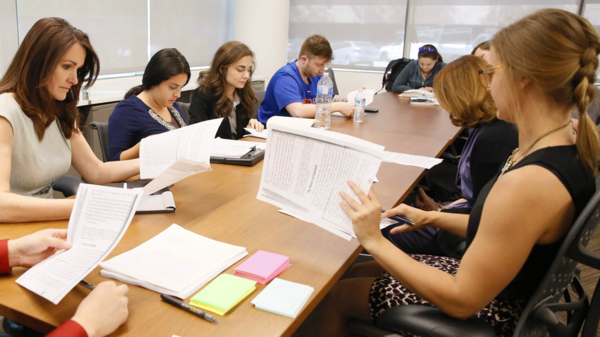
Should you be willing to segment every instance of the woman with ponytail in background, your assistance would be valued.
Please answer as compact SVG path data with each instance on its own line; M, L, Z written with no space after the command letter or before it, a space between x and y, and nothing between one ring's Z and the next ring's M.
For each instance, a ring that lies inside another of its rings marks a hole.
M519 146L507 160L502 169L481 191L469 215L429 212L401 205L381 215L381 207L373 190L367 195L353 183L349 182L360 202L340 191L345 202L339 205L352 218L354 231L361 244L379 263L373 268L363 268L363 273L338 282L328 295L318 333L323 336L344 336L349 319L373 322L386 310L400 305L419 304L433 305L452 317L462 319L477 316L494 328L498 336L511 336L524 307L537 288L550 267L567 233L595 192L595 177L600 157L599 134L585 111L595 95L594 84L600 50L600 38L592 25L582 17L559 9L543 9L499 31L492 42L488 69L479 71L482 85L489 89L498 109L497 118L518 125ZM399 214L412 220L415 226L404 225L396 231L401 232L432 226L466 238L467 248L462 260L426 255L406 255L382 236L379 225L381 218ZM580 112L579 132L574 132L569 113L575 105ZM535 55L534 61L521 55Z
M185 122L182 117L182 113L176 101L181 95L181 90L189 81L191 74L189 64L183 55L175 48L161 50L152 57L145 70L142 80L142 84L129 90L122 101L116 106L109 119L109 161L115 161L139 158L141 140L149 136L180 128L186 126Z

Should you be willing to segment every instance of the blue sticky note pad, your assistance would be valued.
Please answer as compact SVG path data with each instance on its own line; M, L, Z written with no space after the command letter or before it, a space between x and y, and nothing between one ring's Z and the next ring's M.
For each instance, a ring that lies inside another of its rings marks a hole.
M271 282L260 294L253 299L251 303L258 309L285 316L292 318L295 318L310 297L314 290L312 287L276 278L271 281Z

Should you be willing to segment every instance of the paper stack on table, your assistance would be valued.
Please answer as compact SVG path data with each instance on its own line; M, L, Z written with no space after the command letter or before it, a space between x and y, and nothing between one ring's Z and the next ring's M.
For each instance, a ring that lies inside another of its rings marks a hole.
M220 315L224 315L253 292L256 288L256 282L243 278L228 274L220 275L191 299L190 305L216 313Z
M286 269L291 266L289 259L289 257L277 254L259 250L243 263L234 270L234 275L246 278L263 284L267 283L280 274Z
M213 143L211 153L211 157L224 158L240 158L247 154L254 146L258 149L266 150L266 143L243 141L216 138Z
M260 132L255 130L256 129L249 128L245 128L246 131L250 132L250 134L247 134L242 137L254 137L258 138L267 139L268 131L266 129Z
M279 278L275 278L261 293L254 298L251 302L258 309L285 316L292 318L295 318L310 297L314 290L312 287L288 281L283 280Z
M136 214L138 214L170 213L175 212L176 208L174 197L172 192L168 190L164 191L164 192L143 197L138 206Z
M80 184L69 222L67 242L74 244L71 249L57 253L31 268L17 279L16 283L38 294L56 305L116 247L129 226L141 199L141 191L85 184Z
M209 239L174 224L158 235L137 247L100 264L103 269L100 274L131 284L137 285L164 294L184 299L188 297L215 277L248 254L244 247L239 247Z
M434 158L422 156L399 153L388 151L384 151L383 161L402 165L413 166L430 169L444 160L440 158Z
M358 138L330 131L279 124L280 120L288 117L272 117L267 124L270 131L259 191L257 199L270 203L311 222L347 240L351 239L354 233L351 220L338 204L344 201L339 194L340 190L356 198L346 180L353 180L366 194L369 190L383 158L383 146L371 143Z
M412 90L407 90L398 95L400 97L428 97L432 98L435 97L435 93L426 90L416 89L410 89Z

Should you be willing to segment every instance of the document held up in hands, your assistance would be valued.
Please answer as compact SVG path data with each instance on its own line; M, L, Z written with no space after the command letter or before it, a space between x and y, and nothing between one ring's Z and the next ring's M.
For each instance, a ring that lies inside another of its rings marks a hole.
M80 184L76 199L69 222L67 241L73 245L71 249L60 252L39 263L21 276L16 282L20 285L45 298L54 304L58 304L65 296L73 288L101 262L106 258L119 242L129 226L141 199L141 190L135 190L84 184Z
M222 118L206 121L182 128L143 139L140 148L140 174L142 179L151 178L156 178L179 159L186 159L190 161L206 163L210 168L210 154L215 135L222 121Z
M350 136L334 132L309 128L302 128L278 123L278 119L287 117L273 117L268 122L269 135L265 160L258 195L258 199L272 204L313 223L349 241L354 234L351 220L338 204L343 201L338 192L343 191L352 197L357 198L347 183L348 179L353 181L367 194L383 158L384 147Z

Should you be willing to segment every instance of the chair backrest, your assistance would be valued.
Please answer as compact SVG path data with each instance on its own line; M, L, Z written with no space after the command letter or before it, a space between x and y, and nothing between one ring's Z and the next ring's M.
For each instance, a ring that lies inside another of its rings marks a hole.
M182 113L182 117L186 124L190 123L189 122L189 109L190 103L184 103L178 102L179 107Z
M339 93L335 78L334 72L332 68L328 68L324 71L329 74L329 76L333 83L333 92L335 95L339 95Z
M109 157L109 153L108 132L108 122L91 122L89 125L90 129L98 131L98 135L103 159L103 162L107 162Z
M573 282L577 263L582 263L600 270L600 257L586 248L589 241L600 220L600 191L597 191L589 202L567 234L554 261L540 285L529 301L522 314L517 325L514 336L559 336L563 337L577 336L585 316L594 311L588 309L588 302L586 293L578 290L579 301L566 304L559 302L562 296L569 297L567 287ZM561 324L554 312L567 310L569 314L569 321L567 325ZM595 327L590 327L586 321L589 330L597 329L598 322L596 318ZM597 300L595 306L600 306ZM579 284L576 279L574 284Z
M257 118L258 112L259 109L265 97L265 91L258 91L260 92L255 92L255 95L257 99L257 101L254 108L253 118Z

